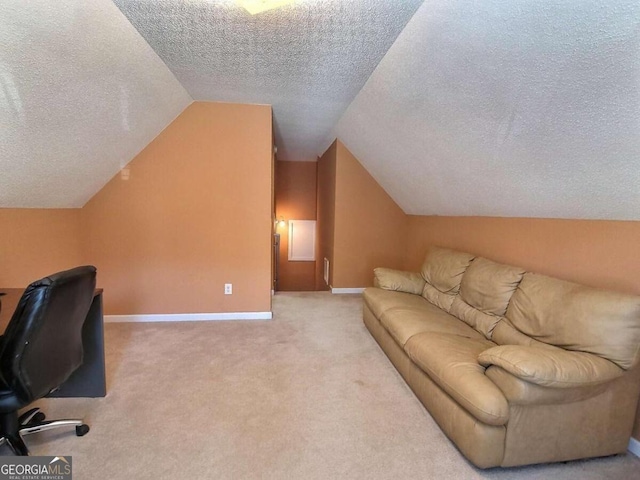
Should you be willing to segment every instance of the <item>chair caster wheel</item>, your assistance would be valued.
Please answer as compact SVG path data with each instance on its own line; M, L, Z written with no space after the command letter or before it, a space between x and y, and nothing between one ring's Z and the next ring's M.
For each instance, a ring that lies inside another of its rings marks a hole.
M90 428L88 425L84 424L81 425L77 426L76 427L76 435L80 437L85 435L89 432Z
M46 415L42 412L37 412L32 418L30 423L40 423L46 420Z

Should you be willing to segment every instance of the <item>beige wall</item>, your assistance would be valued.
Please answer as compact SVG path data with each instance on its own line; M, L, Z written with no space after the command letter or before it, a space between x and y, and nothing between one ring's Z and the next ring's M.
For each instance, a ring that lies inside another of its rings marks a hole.
M272 207L272 148L271 109L267 106L224 104L196 102L190 106L130 163L130 179L125 181L119 176L114 177L82 210L84 259L98 267L99 286L105 288L105 309L107 314L204 313L270 310ZM224 283L233 283L233 295L224 295Z
M24 287L35 280L56 272L77 266L82 262L80 239L80 211L76 209L0 209L0 287Z
M317 165L317 214L316 277L316 290L328 290L333 274L333 256L334 246L335 212L336 166L337 141L336 140L318 160ZM329 280L329 285L326 284L323 277L324 273L324 257L330 261Z
M332 288L355 288L373 285L373 269L380 266L403 268L407 227L407 219L404 213L360 163L341 142L337 140L336 153L335 221Z
M286 220L316 220L316 203L317 199L316 188L316 178L317 162L307 162L277 161L275 171L275 204L276 218L282 217ZM316 261L288 261L288 224L286 225L277 225L276 230L280 235L280 246L279 277L278 290L285 291L313 291L316 287Z
M516 218L409 216L408 236L409 240L405 268L415 271L419 269L429 246L436 245L474 253L501 262L521 266L529 270L591 286L640 295L640 222L539 219ZM634 437L640 439L640 405L634 428Z

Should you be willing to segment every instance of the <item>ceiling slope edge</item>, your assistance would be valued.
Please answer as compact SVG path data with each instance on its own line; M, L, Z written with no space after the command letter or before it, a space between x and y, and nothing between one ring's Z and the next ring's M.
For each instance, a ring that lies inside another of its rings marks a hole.
M3 4L0 24L0 114L0 208L77 208L82 206L174 120L193 100L166 65L113 3L109 0L65 0L54 4L44 0L29 2L10 0Z
M594 0L570 4L551 3L535 6L524 0L486 2L434 0L423 4L406 26L334 128L331 138L339 138L406 213L418 215L482 216L618 220L640 220L640 15L640 4L634 1L606 1L606 7Z

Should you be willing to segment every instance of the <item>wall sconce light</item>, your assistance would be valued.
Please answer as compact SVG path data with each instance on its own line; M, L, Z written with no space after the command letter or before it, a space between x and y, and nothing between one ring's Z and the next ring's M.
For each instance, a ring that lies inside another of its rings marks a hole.
M282 227L286 226L286 221L283 216L279 216L275 221L276 227Z

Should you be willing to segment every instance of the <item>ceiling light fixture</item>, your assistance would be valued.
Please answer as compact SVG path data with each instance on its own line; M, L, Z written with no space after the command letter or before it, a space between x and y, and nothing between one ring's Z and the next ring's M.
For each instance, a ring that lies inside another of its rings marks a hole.
M295 0L236 0L238 4L246 10L252 15L254 15L269 10L284 6L295 2Z

